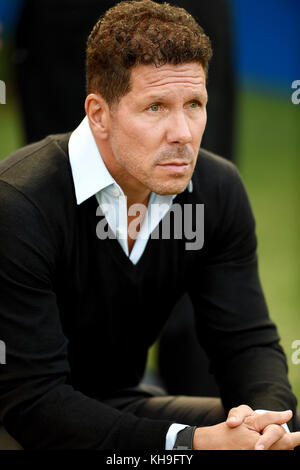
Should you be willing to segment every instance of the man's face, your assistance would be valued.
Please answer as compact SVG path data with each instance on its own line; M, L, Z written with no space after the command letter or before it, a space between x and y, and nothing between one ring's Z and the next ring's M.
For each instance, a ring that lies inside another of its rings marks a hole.
M145 187L159 194L176 194L185 190L191 178L196 162L198 152L206 123L206 109L207 97L205 71L200 63L187 63L189 64L173 65L167 64L158 68L153 65L140 65L133 68L131 75L131 91L122 97L116 108L111 114L109 137L109 144L114 157L120 166L128 181L141 188Z

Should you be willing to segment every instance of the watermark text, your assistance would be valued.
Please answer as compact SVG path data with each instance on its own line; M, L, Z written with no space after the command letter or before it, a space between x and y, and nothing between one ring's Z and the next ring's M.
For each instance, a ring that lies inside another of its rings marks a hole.
M291 362L295 365L299 365L300 363L300 339L295 339L297 340L294 340L291 346L292 349L296 349L295 350L292 354L291 358Z
M129 237L134 240L138 238L143 239L162 239L167 240L172 239L185 240L185 249L189 251L192 250L200 250L204 244L204 204L174 204L170 207L164 204L154 204L149 205L149 208L142 204L134 204L129 208L128 213L129 219L124 221L124 213L121 207L116 208L113 204L103 204L97 208L96 215L101 216L106 215L97 223L96 230L97 237L102 240L109 238L115 238L126 239ZM120 232L119 226L122 224L123 228Z
M4 81L0 80L0 104L6 104L6 86Z
M0 364L6 364L6 346L4 341L0 340Z
M291 96L291 100L293 104L298 105L300 102L300 80L294 80L291 85L292 89L295 89Z

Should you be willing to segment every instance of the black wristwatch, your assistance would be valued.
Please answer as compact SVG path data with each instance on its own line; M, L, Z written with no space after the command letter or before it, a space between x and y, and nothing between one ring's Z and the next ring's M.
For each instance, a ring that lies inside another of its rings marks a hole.
M177 436L173 450L193 450L193 439L195 431L197 427L195 426L189 426L185 428L178 432Z

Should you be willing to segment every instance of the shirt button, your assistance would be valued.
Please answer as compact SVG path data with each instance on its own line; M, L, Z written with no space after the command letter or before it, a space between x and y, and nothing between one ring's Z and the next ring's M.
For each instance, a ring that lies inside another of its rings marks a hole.
M122 229L118 227L117 229L116 227L116 232L118 236L122 238L125 237L125 234L123 230Z
M116 197L119 197L120 196L120 192L116 187L113 191L113 195Z

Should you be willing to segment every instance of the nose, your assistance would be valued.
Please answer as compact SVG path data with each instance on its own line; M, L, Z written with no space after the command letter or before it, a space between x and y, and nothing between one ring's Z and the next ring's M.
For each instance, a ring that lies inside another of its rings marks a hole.
M167 136L167 140L169 144L177 144L184 145L192 141L192 135L189 126L188 122L188 118L185 116L184 112L177 112L170 116L168 120Z

